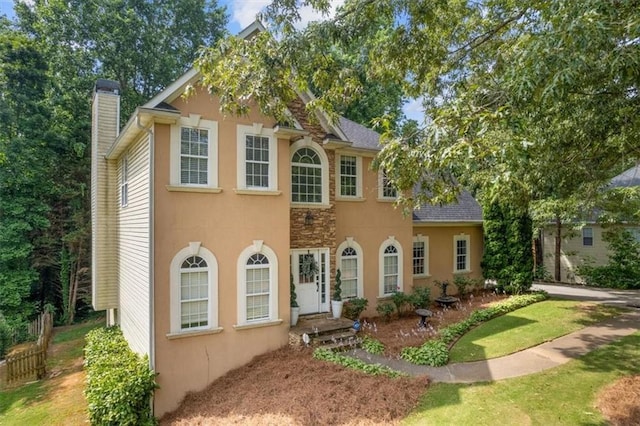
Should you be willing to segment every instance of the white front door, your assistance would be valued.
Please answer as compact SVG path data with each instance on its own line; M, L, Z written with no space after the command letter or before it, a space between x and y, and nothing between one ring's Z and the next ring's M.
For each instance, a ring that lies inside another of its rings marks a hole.
M300 314L309 314L329 311L329 249L296 249L291 251L291 264L298 305L300 306ZM304 273L310 270L309 265L313 260L317 267L317 272L312 274Z

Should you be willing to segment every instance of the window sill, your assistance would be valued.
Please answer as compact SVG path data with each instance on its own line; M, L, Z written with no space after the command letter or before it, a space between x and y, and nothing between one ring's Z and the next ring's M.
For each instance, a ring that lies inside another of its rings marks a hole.
M333 206L330 204L323 204L317 203L319 204L311 203L295 203L291 202L291 208L312 209L329 209Z
M425 274L413 275L413 278L416 279L421 279L430 278L431 276L432 275L428 274L429 273Z
M393 203L397 201L397 198L377 198L377 201L380 202L389 203Z
M205 335L219 334L223 331L223 327L216 327L216 328L197 330L189 331L185 331L170 333L166 334L167 339L171 340L192 337L200 336Z
M453 271L454 276L455 275L460 274L465 274L472 273L472 270L468 269L469 270L464 269L466 270L457 270Z
M223 188L205 187L196 187L186 186L166 185L166 189L170 192L181 192L204 193L221 193Z
M270 320L262 322L244 324L242 325L234 325L233 328L238 331L242 330L258 328L281 325L283 323L283 319L278 319L276 320Z
M282 191L275 190L271 190L265 189L267 190L255 189L234 189L234 192L239 195L248 195L271 196L278 196L282 194Z
M336 197L336 201L347 202L362 202L366 201L366 198L360 197L350 197L338 196L340 197Z

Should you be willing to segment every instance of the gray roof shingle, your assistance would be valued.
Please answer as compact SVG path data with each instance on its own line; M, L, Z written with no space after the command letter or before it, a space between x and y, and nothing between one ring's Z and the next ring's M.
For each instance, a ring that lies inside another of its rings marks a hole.
M441 206L425 204L418 209L414 210L413 215L414 222L426 223L433 222L482 222L483 218L482 213L482 208L472 195L467 190L462 190L458 197L458 203L453 203Z
M640 164L635 165L637 166L632 167L624 172L618 175L611 180L611 187L625 187L640 186Z
M346 136L348 141L352 143L354 148L366 149L379 151L381 147L379 142L380 136L377 132L360 124L343 117L340 117L338 123L340 128Z

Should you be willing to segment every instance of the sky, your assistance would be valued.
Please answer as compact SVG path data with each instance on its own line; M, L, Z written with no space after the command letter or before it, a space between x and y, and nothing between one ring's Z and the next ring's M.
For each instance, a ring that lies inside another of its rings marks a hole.
M229 19L227 26L228 31L232 34L236 34L255 20L256 15L272 1L270 0L218 0L218 4L222 6L226 6ZM421 102L419 98L408 102L403 109L407 117L422 121ZM300 10L301 20L300 26L304 27L309 21L321 19L321 15L314 11L310 7L306 7ZM14 0L0 0L0 15L5 15L11 18L14 16L13 9ZM344 3L344 0L331 0L332 14L337 7ZM24 0L23 1L28 2L31 0Z

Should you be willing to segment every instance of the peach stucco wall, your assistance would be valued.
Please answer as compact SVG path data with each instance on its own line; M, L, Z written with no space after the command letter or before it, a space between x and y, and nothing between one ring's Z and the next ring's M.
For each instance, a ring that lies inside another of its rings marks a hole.
M218 121L219 182L220 193L169 192L166 187L169 183L170 160L169 151L170 125L155 125L154 206L155 218L155 280L154 284L155 316L155 366L160 387L155 398L155 414L160 415L177 407L186 392L202 389L219 376L250 361L254 356L285 345L288 339L289 299L288 289L289 275L289 202L286 190L290 181L287 167L279 167L278 185L283 194L272 196L240 195L235 193L236 183L236 124L264 123L264 127L273 127L273 121L256 115L240 118L220 118L217 106L205 92L185 100L179 99L172 103L185 116L194 113L202 114L202 119ZM216 256L218 267L218 322L223 331L219 333L168 340L167 334L170 330L170 295L169 279L170 263L177 252L187 246L190 242L199 242ZM237 261L241 252L252 244L254 240L261 240L277 254L279 276L278 317L284 321L279 325L241 330L234 329L237 319ZM278 162L281 166L289 163L288 141L281 139L278 143Z
M404 217L400 208L396 208L393 202L378 200L378 184L377 173L371 169L372 157L363 157L362 162L363 175L362 186L363 201L346 201L342 199L336 200L336 242L339 246L347 237L351 237L363 248L363 282L364 296L369 302L365 315L374 315L380 287L379 268L379 251L381 244L391 236L400 244L403 250L403 291L410 291L412 279L412 217Z
M481 225L458 226L453 224L448 226L416 226L413 230L413 235L429 236L429 276L417 278L413 280L415 286L427 286L431 288L432 299L440 295L441 289L434 284L434 280L442 281L447 280L452 284L454 278L453 264L454 252L454 236L462 234L470 235L470 272L465 275L471 278L482 278L481 262L483 251L483 234ZM455 294L457 289L452 285L448 289L448 294Z

